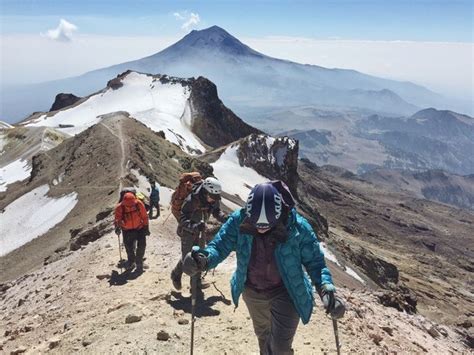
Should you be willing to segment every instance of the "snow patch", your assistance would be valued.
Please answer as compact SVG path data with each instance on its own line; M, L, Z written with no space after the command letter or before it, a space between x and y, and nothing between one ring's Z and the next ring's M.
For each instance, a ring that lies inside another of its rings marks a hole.
M32 169L29 165L27 160L18 159L0 169L0 192L7 191L7 185L17 181L21 181L29 177Z
M325 257L327 259L333 262L343 269L348 274L362 283L365 284L365 281L351 268L346 266L342 266L337 259L335 255L330 252L326 245L322 242L319 243L321 250L322 250Z
M140 121L154 131L171 131L175 135L166 135L167 139L181 147L185 152L192 153L197 150L204 152L205 148L196 138L190 129L191 121L191 109L189 104L190 88L179 83L168 83L164 84L148 75L131 72L122 79L123 86L115 90L108 88L103 92L93 95L79 105L60 111L49 117L42 115L35 120L27 124L27 126L43 126L54 127L58 130L73 135L77 134L100 121L102 116L109 113L120 111L128 112L133 117ZM59 124L74 126L60 128Z
M223 190L229 194L238 196L245 202L251 189L254 185L268 181L268 179L258 173L254 170L248 167L244 167L240 166L237 154L238 145L233 145L235 146L228 147L218 160L212 164L214 170L214 174L221 182Z
M44 234L64 219L77 203L77 193L74 192L59 198L51 198L46 196L49 190L49 185L43 185L33 190L17 199L4 208L4 212L0 214L0 224L2 227L2 232L0 235L0 256L5 255L34 239Z

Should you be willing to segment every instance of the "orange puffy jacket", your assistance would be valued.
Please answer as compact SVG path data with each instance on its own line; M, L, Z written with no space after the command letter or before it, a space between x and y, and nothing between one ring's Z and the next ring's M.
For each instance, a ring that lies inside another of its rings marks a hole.
M144 205L141 201L137 199L133 193L128 192L124 196L122 202L117 205L115 209L115 225L120 227L125 230L141 229L148 225L148 215Z

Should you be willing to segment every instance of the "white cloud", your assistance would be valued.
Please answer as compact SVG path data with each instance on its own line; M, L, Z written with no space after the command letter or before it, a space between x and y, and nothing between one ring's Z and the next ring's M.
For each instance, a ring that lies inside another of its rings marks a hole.
M73 32L77 31L78 29L79 28L75 25L63 19L61 19L57 28L46 31L48 32L44 35L53 40L63 42L69 42L72 40L72 36Z
M199 14L193 12L189 13L186 11L182 12L177 12L173 13L173 16L179 21L180 21L184 22L181 27L182 29L187 30L192 29L190 28L194 27L199 24L201 20Z

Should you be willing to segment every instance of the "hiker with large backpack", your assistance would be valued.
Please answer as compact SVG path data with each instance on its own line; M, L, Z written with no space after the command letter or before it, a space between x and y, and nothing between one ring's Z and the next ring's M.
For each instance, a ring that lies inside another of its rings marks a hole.
M144 203L136 197L136 195L132 190L123 192L120 200L115 209L115 231L117 235L123 234L123 241L127 255L127 259L126 270L130 272L136 267L136 273L143 273L143 259L146 247L146 236L150 235L148 214L147 214Z
M294 199L284 183L280 181L256 185L250 192L245 207L234 212L206 248L195 250L185 256L183 263L183 271L191 276L197 273L214 268L235 250L237 258L237 267L231 281L232 298L237 308L240 295L242 295L253 323L261 354L293 354L292 343L300 318L305 325L310 319L313 307L313 284L319 293L327 313L335 319L342 317L345 311L345 306L341 299L335 295L335 288L316 235L305 218L296 212Z
M150 202L149 213L149 219L153 219L153 212L153 208L156 208L157 212L157 214L154 218L158 218L160 215L160 208L159 201L160 203L159 185L156 184L155 181L151 181L150 184L150 194L149 198Z
M200 245L200 236L206 227L206 222L211 215L219 221L223 223L227 217L220 209L221 182L211 176L206 179L193 184L191 193L184 199L181 209L178 224L177 233L181 240L181 246L182 256L171 273L171 279L174 287L179 291L182 287L181 280L183 271L182 268L182 259L187 253L191 251L194 245L199 245L204 248L204 242L202 239ZM209 285L202 283L200 276L197 285L199 289L205 288Z

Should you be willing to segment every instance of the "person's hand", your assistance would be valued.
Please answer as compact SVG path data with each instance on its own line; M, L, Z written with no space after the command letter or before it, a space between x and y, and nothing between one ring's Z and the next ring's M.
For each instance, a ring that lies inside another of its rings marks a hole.
M203 232L204 231L206 226L204 221L200 221L200 222L195 224L194 227L194 229L200 232Z
M320 292L320 296L327 314L330 314L333 319L339 319L343 317L345 312L345 305L342 299L335 295L335 289L334 285L330 284L326 284L322 286Z
M115 226L115 233L118 237L121 233L121 227L119 226Z
M149 225L148 225L144 227L145 229L145 236L149 236L150 234Z
M194 251L187 253L183 260L183 272L192 277L198 273L205 270L207 266L207 257L202 253L198 251Z

